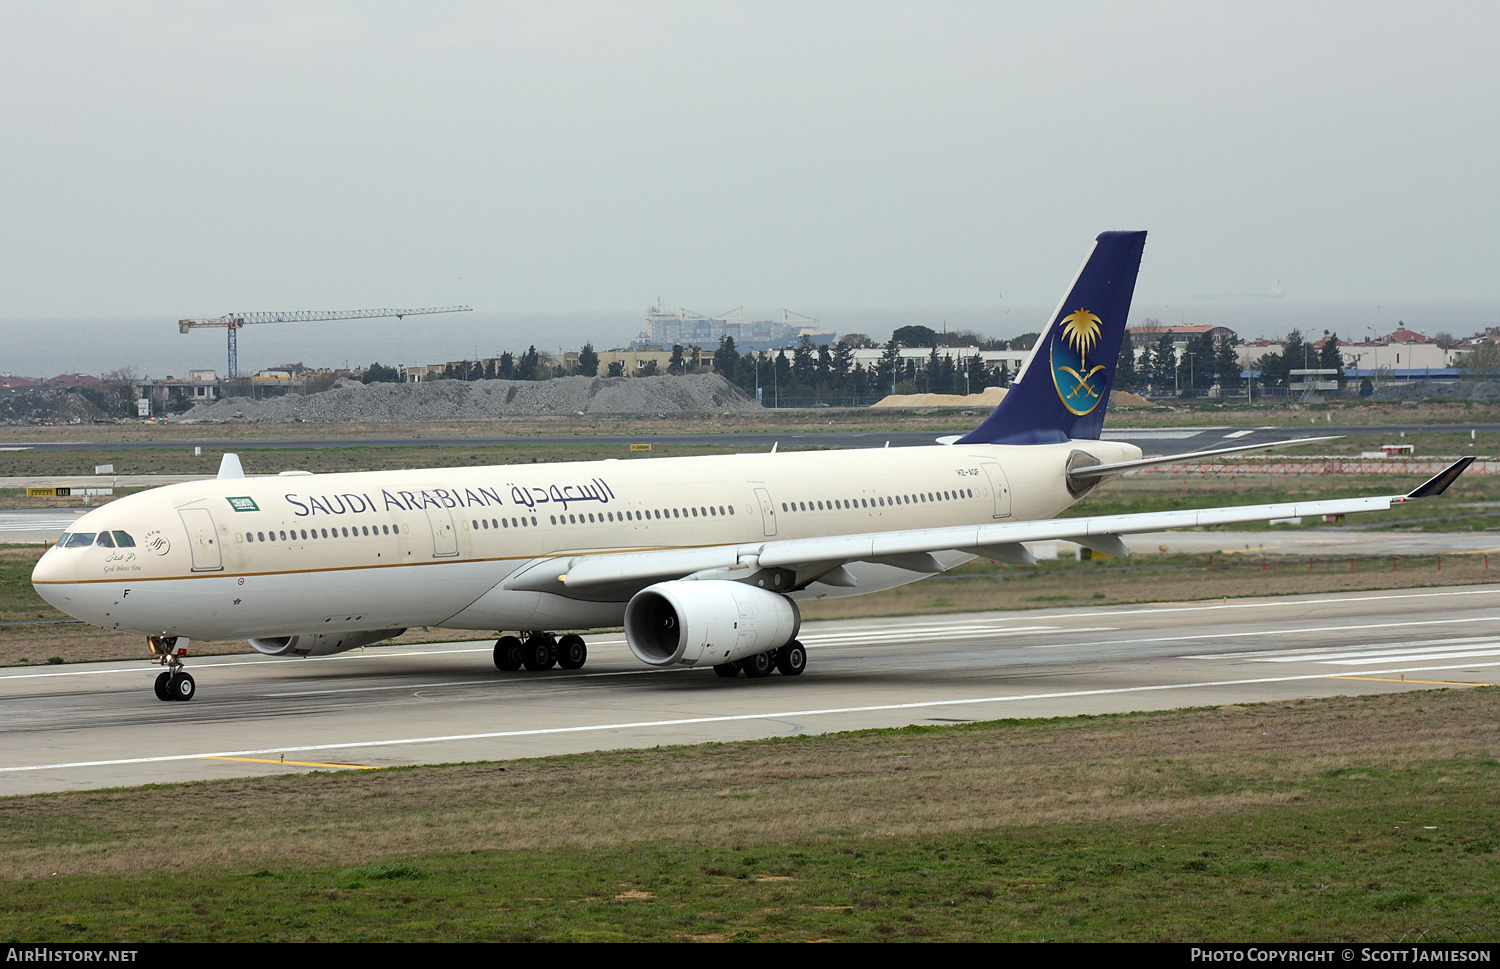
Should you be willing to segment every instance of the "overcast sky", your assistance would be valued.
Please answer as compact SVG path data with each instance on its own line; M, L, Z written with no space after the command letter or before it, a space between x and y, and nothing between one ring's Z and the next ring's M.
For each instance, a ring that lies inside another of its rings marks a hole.
M0 9L0 318L215 315L230 311L467 303L488 312L642 311L655 297L710 313L744 303L752 316L777 308L1050 305L1101 229L1150 230L1138 297L1163 303L1204 292L1284 292L1294 300L1488 300L1500 297L1499 74L1493 68L1500 4L1490 3L666 3L32 3L7 0Z

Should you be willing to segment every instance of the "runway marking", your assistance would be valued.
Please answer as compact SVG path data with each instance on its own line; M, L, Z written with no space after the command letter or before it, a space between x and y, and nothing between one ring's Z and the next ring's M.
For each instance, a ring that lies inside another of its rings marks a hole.
M1087 643L1091 646L1104 646L1212 640L1233 638L1302 635L1332 632L1355 631L1365 629L1390 629L1411 626L1448 625L1473 622L1500 622L1500 616L1482 616L1462 619L1450 618L1399 623L1376 623L1340 626L1314 626L1285 629L1258 630L1227 633L1203 633L1180 636L1127 639ZM1072 644L1038 644L1027 648L1044 649L1063 648Z
M1236 439L1241 438L1252 434L1256 432L1256 429L1246 429L1233 432L1223 435L1223 440Z
M1252 662L1280 663L1301 662L1318 662L1330 665L1369 665L1394 661L1416 662L1500 656L1500 642L1489 638L1476 637L1454 640L1417 641L1408 643L1352 645L1344 649L1336 648L1271 651L1258 651L1254 653L1206 654L1184 657L1190 659L1247 659Z
M1354 665L1380 663L1396 660L1412 662L1435 659L1500 656L1500 641L1488 638L1477 637L1455 640L1421 641L1406 643L1354 645L1342 647L1295 649L1277 651L1257 651L1252 653L1202 654L1183 658L1192 659L1233 659L1267 663L1320 662L1338 665Z
M932 634L956 635L977 634L995 638L1025 635L1043 635L1106 631L1116 631L1121 627L1069 627L1045 626L1003 627L1005 626L955 625L912 628L901 627L894 629L812 634L801 640L806 647L885 642L896 642Z
M1260 601L1211 602L1193 605L1172 605L1147 608L1087 611L1086 615L1094 617L1150 615L1160 613L1183 613L1221 609L1254 609L1293 605L1298 606L1388 601L1393 600L1435 598L1478 595L1500 595L1500 587L1454 590L1442 592L1421 592L1311 599L1274 598ZM1063 619L1079 619L1080 612L1032 615L1026 617L1032 620Z
M1398 651L1376 656L1351 659L1328 659L1319 661L1329 665L1370 665L1394 661L1407 662L1423 662L1431 660L1442 660L1468 658L1500 657L1500 648L1495 649L1455 652L1426 652L1404 653ZM1288 662L1291 660L1262 660L1259 662Z
M233 756L205 755L199 759L212 760L221 760L262 763L293 766L346 769L383 769L374 765L366 765L289 761L282 759L276 759Z
M955 699L858 706L696 717L564 727L555 727L363 741L340 742L286 747L164 755L145 757L0 767L0 773L116 766L209 759L253 758L257 756L330 750L348 750L570 734L598 733L751 721L776 721L818 716L910 710L1030 701L1162 692L1175 690L1257 685L1343 678L1320 673L1291 676L1239 679ZM1393 674L1407 671L1395 669L1371 672Z
M1232 654L1203 654L1184 657L1191 659L1211 659L1229 656L1236 658L1248 658L1290 656L1300 656L1306 659L1312 659L1324 654L1331 656L1344 655L1375 655L1377 651L1403 648L1436 647L1450 646L1454 648L1468 648L1480 643L1488 644L1496 641L1491 637L1480 636L1476 637L1450 637L1439 639L1408 641L1404 643L1380 643L1350 644L1346 647L1314 647L1237 652ZM1342 653L1346 650L1370 650L1369 654L1355 653Z

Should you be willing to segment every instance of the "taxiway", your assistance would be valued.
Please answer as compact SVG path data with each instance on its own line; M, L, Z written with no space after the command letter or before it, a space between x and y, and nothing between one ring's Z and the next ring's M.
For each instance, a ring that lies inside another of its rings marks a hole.
M493 668L488 643L453 643L305 659L233 656L189 660L200 692L191 703L159 702L149 684L159 670L144 661L0 670L0 795L286 772L525 757L580 751L744 739L803 733L1014 717L1049 717L1500 682L1500 595L1499 585L1046 611L889 618L807 624L801 637L810 649L809 671L802 677L724 680L707 670L653 670L640 667L617 634L591 637L589 666L580 672L500 673Z

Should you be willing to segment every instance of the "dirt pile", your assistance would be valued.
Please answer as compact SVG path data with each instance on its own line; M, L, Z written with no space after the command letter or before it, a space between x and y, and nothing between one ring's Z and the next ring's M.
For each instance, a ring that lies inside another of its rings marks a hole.
M989 387L979 393L967 395L923 394L896 394L890 395L870 406L874 408L893 408L964 407L993 409L1004 397L1006 389L998 387Z
M1489 380L1434 381L1424 380L1406 382L1390 382L1375 388L1370 400L1383 401L1459 400L1489 403L1500 399L1500 381Z
M27 388L0 394L0 424L39 423L61 423L91 421L106 415L83 395L56 388Z
M260 399L231 398L195 407L182 418L197 421L298 422L316 423L426 421L556 415L606 417L650 416L655 415L757 413L761 406L718 375L705 375L623 378L564 377L545 381L482 380L472 381L441 380L412 384L342 382L325 393Z

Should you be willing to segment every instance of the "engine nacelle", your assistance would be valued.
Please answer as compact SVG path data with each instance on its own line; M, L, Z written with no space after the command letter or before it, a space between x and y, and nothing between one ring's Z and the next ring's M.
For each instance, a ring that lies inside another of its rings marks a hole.
M794 602L783 595L738 582L723 580L672 581L655 584L637 593L627 605L624 620L625 638L635 656L651 666L725 664L780 647L794 639L800 627L800 614Z
M372 644L401 635L406 629L387 629L370 631L354 631L302 634L292 636L252 639L248 640L251 646L263 654L279 656L313 656L333 654Z

